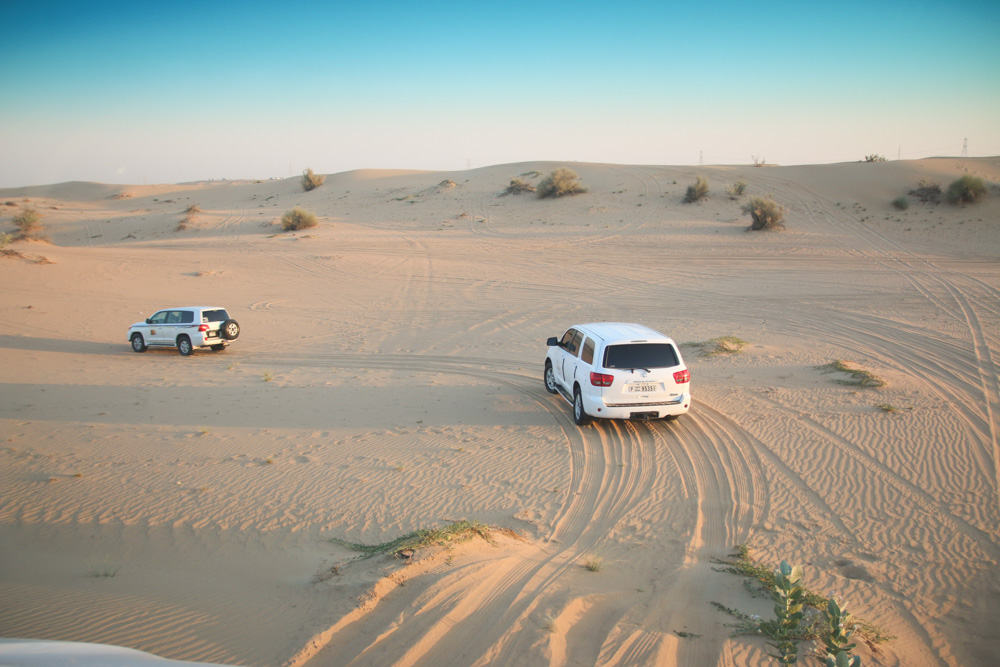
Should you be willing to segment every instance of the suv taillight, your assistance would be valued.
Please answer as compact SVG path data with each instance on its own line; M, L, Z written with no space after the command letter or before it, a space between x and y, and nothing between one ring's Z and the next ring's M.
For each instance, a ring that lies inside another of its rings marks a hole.
M614 379L613 375L590 372L590 381L593 386L604 387L608 387L612 385Z
M674 381L678 384L690 382L690 374L689 370L685 369L685 370L675 372L673 375Z
M209 327L210 328L208 324L201 324L198 329L199 332L205 332L209 331Z

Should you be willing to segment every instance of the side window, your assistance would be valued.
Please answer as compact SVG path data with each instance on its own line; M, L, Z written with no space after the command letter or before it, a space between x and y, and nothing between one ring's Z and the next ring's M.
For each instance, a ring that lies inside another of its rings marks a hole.
M169 324L175 324L180 323L181 319L181 311L170 311L167 318L166 323Z
M584 343L581 358L582 361L589 365L593 365L594 354L595 350L595 345L593 339L587 338Z
M568 329L565 333L560 341L560 346L567 351L571 351L570 348L573 338L577 333L575 329Z
M161 324L165 323L169 311L160 311L152 316L150 319L150 324Z
M581 348L584 336L582 332L577 331L574 336L572 341L567 349L573 356L579 356L580 348Z
M194 322L194 313L191 311L180 311L181 318L180 322L184 324L190 324Z

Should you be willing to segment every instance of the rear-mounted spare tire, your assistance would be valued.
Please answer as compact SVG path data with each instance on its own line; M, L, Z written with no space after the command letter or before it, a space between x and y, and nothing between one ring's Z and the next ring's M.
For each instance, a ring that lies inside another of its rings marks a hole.
M237 339L240 333L240 327L237 321L230 319L225 321L220 329L222 336L227 340L233 340Z

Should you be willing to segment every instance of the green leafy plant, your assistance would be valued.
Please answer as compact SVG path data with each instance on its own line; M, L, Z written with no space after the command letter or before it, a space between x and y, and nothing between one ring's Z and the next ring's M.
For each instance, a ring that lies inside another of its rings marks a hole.
M826 609L824 613L825 621L825 631L822 638L826 653L825 660L827 667L861 667L860 657L850 655L856 644L850 642L851 636L855 633L854 619L834 598L828 600Z
M982 178L968 174L965 174L950 185L947 192L947 199L949 203L960 205L964 205L974 203L987 195L986 187Z
M692 203L697 201L706 197L709 191L709 185L707 179L701 176L696 176L696 182L688 187L686 193L684 200L685 203Z
M898 210L908 210L910 202L907 196L901 196L893 200L892 205Z
M756 231L782 228L784 217L787 211L772 199L760 197L754 197L741 208L743 212L750 215L752 219L751 230Z
M325 176L315 174L310 167L303 172L302 183L303 190L307 192L315 189L322 185L325 180Z
M587 188L580 183L578 174L574 171L564 167L560 167L551 172L549 176L545 177L539 184L537 188L537 194L539 198L551 198L577 194L586 192Z
M775 582L771 599L775 602L774 611L777 620L762 622L760 626L761 632L773 640L767 643L776 649L776 653L769 654L781 664L793 664L797 663L798 628L803 615L805 589L799 584L803 574L801 566L791 566L783 559L774 574Z
M286 212L282 218L282 224L285 231L290 231L316 227L318 224L318 220L315 214L295 206L291 211Z

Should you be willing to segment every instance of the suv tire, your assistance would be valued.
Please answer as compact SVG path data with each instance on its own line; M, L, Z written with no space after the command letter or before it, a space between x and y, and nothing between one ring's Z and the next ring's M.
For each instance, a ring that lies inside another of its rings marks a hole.
M553 369L550 362L546 361L544 369L544 383L547 391L552 394L557 394L557 387L555 382Z
M142 335L138 333L134 333L131 339L131 345L134 352L140 353L145 352L147 348Z
M193 347L189 337L184 335L178 337L176 342L179 353L183 356L190 356L193 351Z
M237 321L232 319L229 319L224 322L220 329L222 336L227 340L233 340L237 339L240 333L240 327Z
M582 426L587 424L589 419L584 409L582 395L578 386L574 388L573 413L574 423L577 425Z

